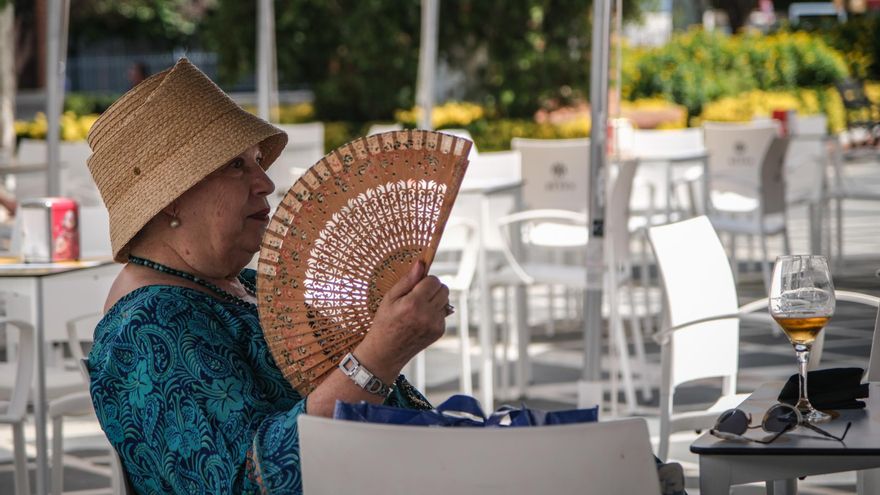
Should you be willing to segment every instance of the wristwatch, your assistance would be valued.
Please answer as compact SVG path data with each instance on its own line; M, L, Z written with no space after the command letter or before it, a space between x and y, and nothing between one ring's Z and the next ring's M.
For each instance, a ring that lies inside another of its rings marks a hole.
M352 353L347 353L338 366L340 370L361 388L370 393L386 398L389 396L393 389L384 383L371 372L363 366L361 364Z

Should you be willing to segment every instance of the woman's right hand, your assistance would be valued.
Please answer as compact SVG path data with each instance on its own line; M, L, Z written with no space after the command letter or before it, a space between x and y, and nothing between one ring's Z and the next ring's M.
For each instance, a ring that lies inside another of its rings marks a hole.
M387 292L376 313L370 330L355 352L356 357L364 362L372 362L377 369L373 373L384 375L384 379L393 380L402 368L417 354L441 337L445 330L446 307L449 300L449 289L434 276L425 276L425 264L421 261L417 261L407 274Z

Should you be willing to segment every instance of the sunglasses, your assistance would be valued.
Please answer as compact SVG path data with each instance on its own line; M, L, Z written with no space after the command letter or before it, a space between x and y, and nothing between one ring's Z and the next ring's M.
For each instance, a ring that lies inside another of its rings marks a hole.
M843 442L851 426L851 422L848 422L842 435L838 437L814 425L804 422L801 413L793 406L782 403L777 403L768 409L760 425L750 426L752 416L739 409L730 409L720 415L710 433L717 437L728 440L751 441L764 444L772 443L783 434L799 426L805 427L826 437ZM747 430L762 427L765 432L774 434L768 438L757 439L744 436Z

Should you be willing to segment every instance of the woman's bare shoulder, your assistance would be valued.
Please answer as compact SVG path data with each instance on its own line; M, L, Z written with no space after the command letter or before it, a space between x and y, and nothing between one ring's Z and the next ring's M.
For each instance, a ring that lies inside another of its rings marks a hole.
M142 287L153 285L174 285L189 286L184 282L180 283L175 280L170 280L162 274L137 266L129 264L124 267L114 281L111 287L107 298L104 307L105 312L109 311L117 302L128 294Z

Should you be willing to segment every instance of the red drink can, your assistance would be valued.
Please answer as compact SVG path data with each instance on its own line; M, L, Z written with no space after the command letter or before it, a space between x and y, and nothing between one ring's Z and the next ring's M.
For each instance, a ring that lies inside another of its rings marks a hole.
M70 261L78 260L80 256L78 205L74 199L59 197L48 197L26 200L20 204L18 214L22 215L22 249L25 262L47 262Z

